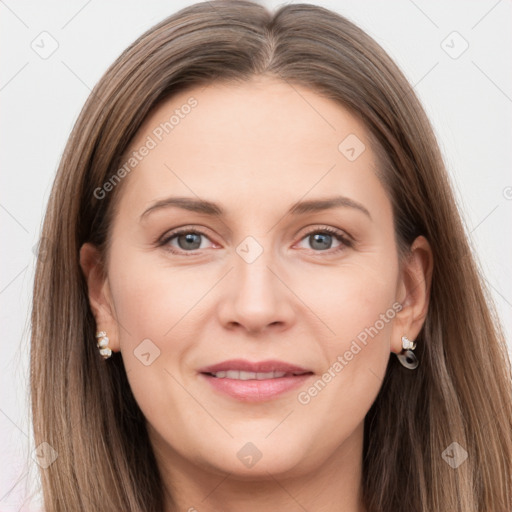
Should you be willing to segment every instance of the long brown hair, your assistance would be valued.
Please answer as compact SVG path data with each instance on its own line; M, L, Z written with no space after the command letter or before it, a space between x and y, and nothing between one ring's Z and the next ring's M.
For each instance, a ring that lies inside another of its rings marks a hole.
M254 2L238 0L203 2L184 9L153 27L123 52L94 88L71 133L52 189L42 231L47 254L37 262L33 299L31 350L31 401L36 445L47 441L59 455L56 461L41 472L45 506L47 511L163 511L164 490L141 412L131 392L119 352L105 362L98 353L95 342L95 322L88 302L87 287L79 265L79 249L85 241L98 245L106 261L110 241L109 230L123 182L100 200L95 193L120 168L123 154L149 112L165 98L186 88L219 80L243 82L263 73L310 89L337 102L364 121L379 159L381 178L391 198L400 258L418 235L424 235L431 244L434 259L429 310L415 349L421 364L414 372L402 367L395 357L390 357L382 388L366 417L363 456L363 492L368 512L433 511L467 512L511 510L512 420L511 372L503 333L470 248L432 128L411 86L384 50L362 30L340 15L323 8L306 4L284 5L273 14ZM455 469L444 460L455 442L468 452L468 458Z

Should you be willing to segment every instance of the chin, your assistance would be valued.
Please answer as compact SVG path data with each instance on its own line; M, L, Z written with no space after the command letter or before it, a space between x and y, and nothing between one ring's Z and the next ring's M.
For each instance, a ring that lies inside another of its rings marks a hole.
M211 471L222 474L230 473L230 478L241 480L270 480L276 476L287 477L296 476L300 473L309 471L305 465L303 443L289 439L288 445L284 445L280 439L275 442L271 442L262 435L260 439L252 437L253 441L249 441L247 436L244 440L234 439L229 441L229 446L222 446L222 456L213 458L211 448L204 456L203 463Z

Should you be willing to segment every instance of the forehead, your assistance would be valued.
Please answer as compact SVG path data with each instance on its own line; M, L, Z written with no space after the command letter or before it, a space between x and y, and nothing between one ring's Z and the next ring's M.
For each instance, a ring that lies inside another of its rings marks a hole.
M321 195L337 192L347 195L359 195L362 188L370 189L380 186L375 174L376 162L363 124L340 105L310 89L269 77L260 77L244 83L214 83L182 91L159 105L146 119L126 153L125 163L131 158L132 165L121 201L143 206L170 193L231 201L233 207L248 206L248 201L255 201L255 205L264 198L266 203L293 203L306 194Z

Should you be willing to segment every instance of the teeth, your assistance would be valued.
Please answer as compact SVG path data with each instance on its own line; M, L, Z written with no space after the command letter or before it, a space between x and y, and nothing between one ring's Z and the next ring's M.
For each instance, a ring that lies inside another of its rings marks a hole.
M278 372L280 371L262 373L264 372L252 372L232 370L226 371L220 371L211 374L218 378L225 378L239 380L261 380L279 378L289 375L285 372Z

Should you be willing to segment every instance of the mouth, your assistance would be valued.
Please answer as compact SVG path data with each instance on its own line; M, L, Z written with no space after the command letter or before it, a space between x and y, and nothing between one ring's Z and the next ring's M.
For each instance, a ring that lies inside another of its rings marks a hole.
M229 379L246 381L249 380L264 380L298 376L308 374L312 374L312 372L302 371L304 372L284 372L280 371L264 372L254 372L234 370L230 370L226 371L210 372L202 373L220 379Z
M244 402L260 402L272 400L298 387L315 374L311 370L280 361L264 361L255 363L244 360L231 360L199 370L199 375L219 394Z

